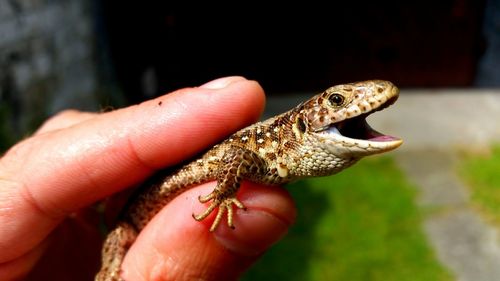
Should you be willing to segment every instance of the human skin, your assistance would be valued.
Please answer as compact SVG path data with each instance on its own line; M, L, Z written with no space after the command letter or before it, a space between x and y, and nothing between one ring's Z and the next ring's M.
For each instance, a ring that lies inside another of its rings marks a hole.
M256 121L264 105L264 93L258 83L239 77L224 77L198 87L182 89L140 104L104 113L87 113L70 110L60 113L46 121L34 134L15 145L0 158L0 280L91 280L98 269L100 262L100 249L103 237L99 230L99 216L94 203L140 183L159 169L173 166L193 157L237 130ZM160 211L142 231L125 258L122 268L126 280L235 280L267 249L284 235L294 220L296 210L290 197L284 189L244 182L238 196L248 210L236 210L235 221L236 229L232 230L222 224L214 233L208 232L213 216L201 222L195 221L190 214L202 212L207 206L198 202L198 195L209 194L215 185L214 181L193 188L181 194Z

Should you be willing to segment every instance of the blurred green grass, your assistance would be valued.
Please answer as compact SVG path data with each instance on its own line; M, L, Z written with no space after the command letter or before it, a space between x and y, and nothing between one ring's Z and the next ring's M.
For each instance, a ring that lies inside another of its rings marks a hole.
M386 156L379 156L366 159L335 176L305 180L288 185L299 210L297 221L287 236L262 257L262 259L245 274L242 280L325 280L376 281L380 280L431 281L452 280L451 276L436 259L421 229L422 216L414 202L415 190L407 181L392 159Z
M466 152L462 153L462 157L458 169L459 174L466 182L471 191L471 202L474 208L478 210L487 220L493 222L498 228L500 225L500 143L492 146L491 151L480 153Z

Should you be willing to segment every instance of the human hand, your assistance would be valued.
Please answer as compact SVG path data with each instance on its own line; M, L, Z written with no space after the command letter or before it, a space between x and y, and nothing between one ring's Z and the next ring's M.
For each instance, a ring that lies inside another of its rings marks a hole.
M0 280L17 280L25 277L29 280L92 280L99 267L102 238L98 229L99 221L97 213L91 204L143 181L156 170L177 164L192 157L238 129L255 121L260 113L264 102L263 91L258 84L240 77L228 77L212 81L197 88L187 88L138 105L101 114L65 111L48 120L35 134L12 147L0 160ZM222 223L213 234L208 231L211 221L197 222L190 216L207 208L198 202L198 195L207 194L215 187L215 181L191 189L178 196L157 214L143 230L129 251L122 265L123 277L127 280L227 280L236 279L271 245L283 236L294 219L295 211L290 196L282 189L244 182L237 196L249 210L236 210L235 221L236 229L232 230Z

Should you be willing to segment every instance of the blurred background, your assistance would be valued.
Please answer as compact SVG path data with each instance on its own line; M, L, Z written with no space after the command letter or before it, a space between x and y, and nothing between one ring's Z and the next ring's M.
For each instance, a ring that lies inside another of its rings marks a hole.
M111 1L1 0L0 5L0 95L2 123L9 134L3 136L2 151L15 139L37 126L43 119L67 107L89 110L135 103L182 87L198 85L214 78L226 75L242 75L259 81L270 95L282 95L293 92L307 93L319 91L335 83L374 78L387 79L402 87L456 87L499 86L499 70L498 1L479 1L457 0L435 2L428 0L406 3L394 1L376 2L338 1L321 7L304 3L290 4L277 10L251 3L238 6L180 9L170 1L144 1L139 4L133 2L117 4Z
M485 161L492 161L491 170L485 177L490 180L500 160L492 160L499 152L495 145L500 137L500 131L497 125L500 109L500 0L394 1L339 1L320 6L304 2L274 8L250 2L214 7L194 6L182 9L170 1L126 2L70 0L0 0L0 151L4 151L19 139L28 135L50 116L66 108L101 111L137 103L182 87L196 86L215 78L228 75L242 75L260 82L269 97L268 116L334 84L374 78L391 80L403 90L401 100L384 119L373 120L377 125L403 137L407 143L394 157L377 158L352 169L338 188L320 189L325 183L305 183L311 191L291 187L299 206L298 224L286 241L268 254L245 278L251 280L268 278L292 280L496 280L500 274L500 252L498 245L496 215L483 211L487 205L498 212L499 200L486 203L477 202L474 189L465 185L478 186L478 177L466 173L473 170L484 174ZM373 181L357 182L362 174L369 178L391 178L393 182L379 182L387 190L373 193ZM463 147L472 148L471 139L480 144L483 159L478 163ZM489 182L492 192L478 198L500 198L498 182ZM328 207L316 208L318 200ZM312 247L312 241L323 241ZM332 219L322 214L335 214Z

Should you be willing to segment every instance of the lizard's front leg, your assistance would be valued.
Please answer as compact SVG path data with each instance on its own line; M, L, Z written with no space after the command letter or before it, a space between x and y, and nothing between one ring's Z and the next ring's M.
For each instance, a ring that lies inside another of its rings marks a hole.
M209 231L214 231L220 223L223 216L227 211L227 223L229 227L234 228L233 219L233 204L240 209L245 209L244 205L237 199L236 195L241 183L242 179L256 179L256 175L264 175L267 168L265 161L257 154L247 149L239 147L231 146L224 154L223 158L221 159L216 177L217 181L217 185L211 193L207 195L198 197L201 203L211 202L209 206L203 213L196 215L192 214L195 220L200 221L204 219L218 207L217 215Z

